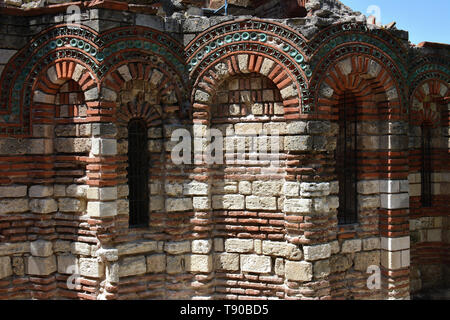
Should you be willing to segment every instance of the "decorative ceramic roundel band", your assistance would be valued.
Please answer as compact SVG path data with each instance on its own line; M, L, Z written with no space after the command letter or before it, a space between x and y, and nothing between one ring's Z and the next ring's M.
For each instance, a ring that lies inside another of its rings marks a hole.
M24 48L17 53L9 62L2 73L0 101L0 135L15 136L29 136L31 131L31 108L33 101L33 87L40 76L49 66L62 61L70 61L80 65L88 70L97 87L110 71L120 63L129 58L138 56L144 60L156 55L165 61L166 68L171 69L176 81L175 86L182 88L188 83L183 56L183 47L173 39L156 30L140 27L131 27L117 28L100 35L88 27L64 24L66 25L56 26L39 34Z
M215 26L196 37L186 48L186 53L188 68L195 87L201 80L203 75L216 63L234 54L250 54L259 57L269 57L274 60L275 64L285 69L297 86L298 101L303 101L302 105L305 105L305 97L307 96L308 78L312 76L312 70L309 64L309 56L311 52L305 39L302 35L294 30L280 24L256 19L240 20L229 22Z
M396 39L388 32L382 29L370 29L367 25L358 23L344 23L332 26L324 30L311 39L309 45L313 51L313 56L311 59L311 66L314 71L313 77L310 81L310 94L315 98L314 101L317 102L319 91L328 70L332 66L338 61L346 56L365 56L377 62L386 70L392 78L397 88L401 105L404 112L408 111L408 97L406 83L408 76L407 62L408 56L407 49Z
M410 90L409 92L411 96L414 90L419 86L419 84L425 80L432 79L438 79L443 81L447 83L450 82L450 62L445 57L434 55L429 55L425 56L419 56L414 59L410 65L409 72L408 85Z

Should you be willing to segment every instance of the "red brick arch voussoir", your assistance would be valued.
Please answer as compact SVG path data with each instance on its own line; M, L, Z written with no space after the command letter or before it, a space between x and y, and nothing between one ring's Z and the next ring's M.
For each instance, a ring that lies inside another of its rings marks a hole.
M191 99L193 107L193 117L194 121L202 123L208 123L210 119L212 99L220 84L228 78L235 75L255 73L268 77L277 87L280 91L285 109L285 119L292 119L299 118L301 111L301 90L290 70L279 61L268 55L257 52L232 52L222 57L200 73L195 82L193 87Z
M367 55L359 55L351 54L343 57L330 66L319 81L318 90L317 89L315 100L317 104L317 111L320 116L333 120L337 120L337 116L339 101L342 96L345 92L351 92L355 97L358 104L362 107L373 107L375 102L376 107L383 107L390 120L404 120L405 115L401 111L401 105L399 95L399 86L386 68L376 59ZM372 115L368 114L363 114L359 120L374 120L383 115L383 111L377 108L376 113Z

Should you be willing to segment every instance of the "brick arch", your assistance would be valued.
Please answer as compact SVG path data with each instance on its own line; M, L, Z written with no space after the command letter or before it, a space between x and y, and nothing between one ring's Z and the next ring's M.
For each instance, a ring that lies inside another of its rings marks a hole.
M412 125L419 125L426 121L434 127L440 126L441 112L441 105L446 104L445 100L450 94L450 85L441 79L431 78L422 81L414 90L410 99L411 103L411 109L410 120Z
M281 64L267 55L247 52L240 52L230 54L217 61L206 70L202 72L200 76L195 82L191 98L194 110L194 118L200 120L210 120L211 105L214 94L223 82L231 76L240 75L244 75L252 73L256 73L268 78L274 83L279 90L285 107L285 118L298 118L300 113L301 96L299 88L291 72Z
M116 64L122 60L130 62L138 60L151 62L151 56L158 56L161 60L159 64L160 69L167 69L173 78L178 77L175 85L180 92L187 92L188 81L183 56L183 48L176 40L161 32L150 28L133 26L112 29L100 34L88 27L68 24L54 26L43 31L32 39L29 44L13 56L5 67L1 77L0 104L0 136L7 136L26 137L31 135L31 108L34 84L48 67L54 64L58 67L57 76L63 79L70 77L70 73L75 72L76 65L80 65L89 70L91 78L81 78L88 81L80 85L90 90L92 83L100 90L100 83ZM100 103L94 106L90 115L93 121L102 120L111 120L111 106ZM93 91L89 94L97 99L99 92L95 95Z
M40 74L35 80L32 89L34 93L33 100L33 108L39 108L36 103L52 103L52 96L54 100L59 88L66 82L71 80L77 83L80 88L84 93L85 101L93 100L98 98L99 81L94 72L85 64L73 59L61 59L50 65L40 73Z
M35 94L33 90L37 88L37 83L42 83L40 87L46 87L49 93L53 90L54 84L45 73L52 66L58 66L58 71L52 80L56 81L56 85L62 80L69 77L69 73L73 72L78 64L89 71L93 82L87 83L82 83L85 87L98 85L98 77L95 71L101 59L99 55L99 45L96 41L97 33L88 27L82 27L82 31L78 26L65 24L46 29L29 41L28 45L23 48L13 56L5 67L1 79L0 113L2 118L0 125L0 135L4 135L20 137L30 137L33 119L31 110Z
M312 74L309 59L310 51L306 40L299 32L280 23L254 19L238 19L217 25L206 30L191 41L186 48L187 65L190 76L193 80L193 92L191 100L198 108L194 107L194 115L203 119L207 104L210 97L209 92L228 76L243 73L256 72L268 77L275 82L279 89L284 92L287 117L295 118L309 111L308 102L305 98L308 86L308 79Z
M315 100L317 104L317 113L329 114L333 106L338 106L340 97L347 91L349 91L356 95L356 99L362 102L366 101L370 103L376 102L378 107L389 108L390 119L399 119L403 117L401 110L401 105L398 85L389 72L378 60L370 56L364 55L352 54L343 57L327 68L327 70L318 82L317 89L315 93ZM379 116L375 116L372 120L376 119ZM377 109L377 114L381 111Z
M148 126L158 125L163 118L167 118L176 113L180 114L184 112L183 105L184 90L176 85L181 81L177 76L174 80L173 74L168 69L161 69L158 65L144 61L137 60L135 61L128 61L121 64L117 65L106 74L102 82L103 92L102 99L105 102L116 106L116 111L113 115L113 119L122 124L127 122L132 118L137 117L141 117L146 120ZM128 91L130 95L135 96L127 98L125 103L122 103L124 98L121 94L123 90Z

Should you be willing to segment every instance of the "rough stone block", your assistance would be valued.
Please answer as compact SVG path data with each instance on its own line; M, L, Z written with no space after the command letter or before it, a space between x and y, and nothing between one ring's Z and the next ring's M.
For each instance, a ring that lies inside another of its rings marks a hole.
M362 243L363 242L359 239L354 239L352 240L345 240L342 244L342 248L341 252L344 253L352 253L361 251Z
M11 185L7 186L0 186L0 198L14 198L23 197L27 195L27 186L23 185Z
M89 189L90 189L88 185L81 185L73 184L66 187L66 194L68 197L85 198L87 197L87 193ZM99 189L101 188L96 188Z
M219 254L215 254L214 257L214 262L215 268L219 270L232 271L238 271L239 269L239 254L235 253L221 253Z
M313 261L323 259L329 258L331 254L331 245L327 243L327 244L318 245L310 246L303 246L304 256L305 256L305 260L309 261Z
M302 251L296 245L282 242L268 241L262 241L262 253L265 255L272 255L284 257L291 260L300 260L302 257Z
M214 251L219 252L225 251L224 250L224 240L221 238L214 238Z
M363 210L366 209L376 209L380 207L380 196L378 195L374 195L376 196L358 196L358 208Z
M190 241L183 241L179 242L166 242L164 245L164 251L170 254L179 254L184 253L191 252L191 245Z
M266 76L268 76L272 68L275 63L274 61L267 58L265 58L261 66L260 73Z
M0 257L0 279L2 279L11 276L13 273L11 262L11 258L9 257Z
M204 273L211 272L213 268L212 261L212 255L208 255L190 254L185 257L186 271L195 272L202 272Z
M168 212L183 211L192 210L193 208L192 198L170 198L166 199L166 209Z
M79 261L79 269L80 275L88 277L97 278L101 278L104 274L104 264L100 262L95 258L80 258Z
M287 134L293 135L298 134L302 134L306 133L307 122L301 121L294 121L287 124Z
M85 101L89 101L96 100L100 97L99 96L98 88L96 87L93 88L88 90L84 92L85 100Z
M39 213L44 214L56 212L58 208L58 206L55 200L51 199L31 199L29 203L30 210L34 213Z
M300 184L300 195L302 196L309 197L320 196L324 196L329 195L330 191L330 183L326 182L318 183L307 183L305 182Z
M379 193L381 189L379 180L361 180L363 181L358 181L357 186L357 191L358 193L367 195L370 194L374 194Z
M409 208L409 194L407 193L401 193L397 194L381 194L381 207L387 209L394 209Z
M54 197L64 197L66 196L65 189L66 191L66 186L64 185L54 185Z
M286 182L284 183L283 194L286 196L295 197L299 196L300 184L297 182Z
M117 153L117 140L115 139L111 139L93 138L92 141L92 146L91 151L93 155L98 156L109 156L116 155Z
M280 258L276 258L275 260L275 264L274 268L275 274L276 274L281 277L284 277L285 275L285 266L284 259Z
M191 182L183 185L183 194L188 195L208 195L208 185L209 184L200 182L194 181Z
M28 242L18 242L16 243L0 243L0 256L3 256L17 254L21 254L30 252L30 243Z
M100 188L94 187L90 187L88 188L83 188L75 194L79 194L83 195L83 194L82 190L84 189L84 194L89 200L98 200L105 201L116 200L118 197L118 188L116 187L104 187ZM70 191L67 192L68 196L72 196L69 192ZM80 187L76 188L80 190Z
M90 256L91 254L91 245L87 244L89 243L78 242L74 242L72 243L71 244L71 253L75 255L79 255Z
M165 193L169 196L181 196L183 193L183 188L182 184L176 183L166 183L164 187L165 187Z
M257 135L261 134L263 126L262 123L237 123L235 126L235 131L236 135Z
M293 84L291 85L290 85L281 90L280 91L280 95L281 95L283 99L288 99L297 96L297 87ZM269 100L267 101L273 101L273 99Z
M115 216L117 213L117 205L116 201L105 202L93 201L89 201L87 207L87 214L92 217L104 217Z
M55 96L54 95L46 94L40 91L35 91L34 94L34 99L33 99L35 103L52 104L54 104L55 98Z
M0 199L0 214L16 213L20 213L28 211L29 208L28 203L28 199Z
M20 276L24 276L25 274L25 268L24 259L21 257L19 257L13 256L11 262L14 275ZM1 274L1 270L0 272Z
M246 54L240 54L242 55L238 55L237 60L239 68L242 73L250 73L249 69L248 68L249 56Z
M339 272L343 272L347 270L351 267L353 262L351 257L348 255L335 255L330 258L330 268L332 273Z
M175 274L183 272L185 269L185 256L183 255L178 255L174 256L171 255L167 256L167 264L166 269L168 274Z
M46 257L47 257L53 254L52 246L52 242L43 240L38 240L30 243L30 251L33 256Z
M381 250L381 265L386 268L390 269L394 269L394 270L402 268L401 255L401 251L390 252L390 251Z
M118 245L116 247L119 256L124 255L128 255L144 253L152 252L157 250L157 241L148 241L142 240L144 241L139 241L126 243Z
M45 185L34 185L29 188L29 196L33 198L40 198L49 197L53 195L53 186Z
M313 139L309 136L285 136L284 139L284 147L286 151L304 151L311 150L312 146Z
M56 138L55 141L55 148L57 152L62 153L86 153L90 151L91 145L91 139L89 138Z
M331 271L330 266L330 262L327 258L326 260L322 260L315 262L313 267L314 273L314 277L317 279L323 278L329 275Z
M53 250L55 253L66 252L70 252L71 250L71 243L70 241L62 240L56 240L53 244Z
M287 124L284 122L271 122L269 123L264 123L263 127L265 132L269 135L283 135L287 133Z
M27 257L27 274L34 275L38 275L45 276L57 271L56 259L54 255L47 257L37 257L31 256Z
M331 251L331 255L333 255L339 253L340 249L339 241L337 240L334 241L330 243Z
M364 251L368 251L373 250L380 249L381 245L381 243L380 238L376 237L372 237L374 238L367 238L362 240L363 249Z
M211 208L211 202L209 198L207 197L193 197L193 209L200 210L206 210Z
M226 239L225 242L225 250L226 252L230 252L245 253L252 252L254 248L254 244L253 239Z
M71 198L60 198L59 197L58 202L59 211L64 212L79 212L83 211L84 207L84 206L83 202L77 199Z
M58 255L57 258L57 269L58 273L65 274L72 274L77 271L78 265L78 259L73 255L69 254L66 254L62 255Z
M392 251L396 251L410 248L410 239L409 235L404 237L395 238L381 237L381 248L385 250Z
M146 264L146 260L144 256L138 256L134 257L127 257L123 259L123 260L119 262L119 276L121 277L125 277L135 275L145 274L147 270Z
M102 260L100 261L106 261L113 262L118 260L119 258L119 253L118 249L110 248L109 249L105 248L100 248L94 252L93 255L93 256L98 257Z
M379 184L379 192L384 193L398 193L400 190L400 180L381 180Z
M293 261L286 261L285 264L285 275L288 280L295 281L303 281L301 282L313 280L312 279L313 275L313 272L312 263L307 262L303 261L299 262Z
M193 240L192 243L192 253L202 254L206 254L210 252L212 248L212 240Z
M155 254L146 257L147 267L147 272L150 273L160 273L165 271L166 269L166 255L164 254Z
M284 202L284 211L287 213L308 213L312 211L312 200L310 199L286 199Z
M213 209L221 209L236 210L240 210L244 209L244 196L242 195L235 195L229 194L231 195L218 195L212 196L212 203Z
M266 256L254 255L241 255L240 260L241 265L241 269L243 272L262 273L268 273L272 271L272 269L271 258Z
M246 209L251 210L275 210L277 209L276 198L274 197L267 197L251 196L247 196L246 199Z
M282 189L283 183L282 181L254 181L252 184L252 191L253 195L258 196L275 196L280 195Z
M381 261L380 250L375 250L377 251L367 252L359 252L355 254L354 267L355 270L360 271L366 272L368 267L372 265L379 266Z

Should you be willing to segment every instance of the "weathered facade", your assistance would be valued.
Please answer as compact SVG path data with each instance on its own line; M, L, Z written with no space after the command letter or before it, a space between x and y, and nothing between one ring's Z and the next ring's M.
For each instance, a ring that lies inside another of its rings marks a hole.
M450 46L428 42L412 46L405 31L368 24L365 17L335 1L229 1L228 16L201 9L205 1L150 1L32 2L6 0L0 11L0 299L405 299L430 288L450 286L450 201L449 114ZM210 151L211 134L223 134L224 163L212 163L203 155ZM180 141L173 132L190 132L192 152L183 154L184 163L173 162L173 151ZM380 287L368 284L371 276L380 268ZM211 1L210 8L219 8L224 1Z

